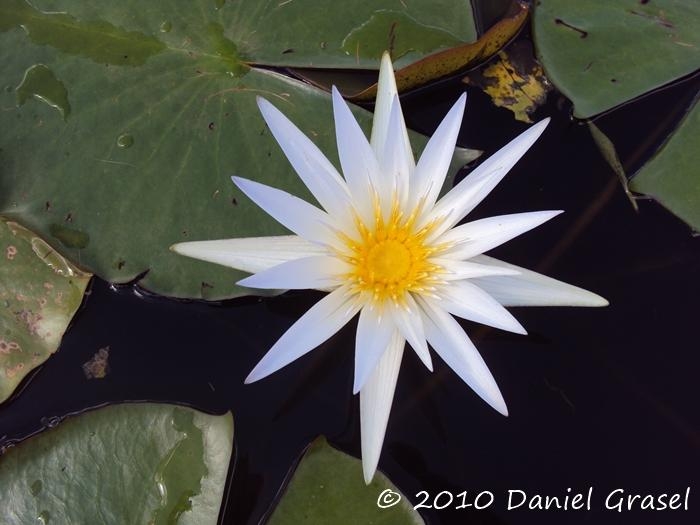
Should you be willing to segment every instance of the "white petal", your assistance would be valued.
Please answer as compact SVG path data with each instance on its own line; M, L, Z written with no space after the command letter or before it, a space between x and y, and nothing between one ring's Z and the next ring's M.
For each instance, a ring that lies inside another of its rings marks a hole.
M344 280L343 276L352 269L347 263L335 257L323 255L300 258L283 263L243 279L236 284L252 288L269 289L324 289L339 286Z
M278 236L197 241L178 243L171 246L171 250L182 255L253 273L262 271L287 261L327 253L326 249L295 235L289 236Z
M377 191L377 182L379 175L379 167L376 157L363 132L345 101L334 86L332 92L336 137L339 157L343 173L351 194L353 203L361 218L368 223L373 220L373 203L372 198L374 191Z
M379 314L375 309L364 307L360 313L357 330L355 353L355 366L353 392L354 395L364 386L371 373L375 368L380 358L386 350L395 331L395 327L388 316Z
M483 162L463 180L438 201L430 217L446 216L440 228L436 230L437 234L442 233L456 224L479 203L500 181L511 168L533 144L545 129L551 119L547 118L528 129Z
M411 296L406 295L406 308L399 307L391 303L389 307L394 323L399 330L403 338L409 343L428 370L433 371L432 360L429 351L424 331L422 319L419 312L419 307Z
M445 258L431 258L428 262L441 266L445 273L440 273L440 278L445 281L450 281L475 278L476 277L499 275L514 275L518 273L516 270L492 265L478 264L474 262L449 259Z
M368 485L373 477L377 467L383 443L405 344L403 338L395 332L389 345L360 393L361 445L363 472L365 481Z
M399 203L403 208L409 193L409 179L413 166L412 151L406 148L406 144L401 133L401 128L404 124L398 96L395 96L389 119L389 131L380 161L381 177L377 184L377 187L385 221L389 219L395 197L399 199Z
M563 212L561 209L554 211L544 211L521 213L490 217L460 225L448 231L438 241L442 243L454 243L455 247L448 252L449 257L457 259L467 259L496 247L538 226Z
M266 212L281 224L298 235L314 242L327 243L333 239L328 226L332 221L326 213L305 201L285 191L250 180L239 177L232 177L233 182L252 200Z
M432 306L423 298L418 298L424 318L424 324L428 341L438 354L455 372L466 383L485 401L496 410L504 415L508 414L506 405L501 393L491 373L476 348L461 327L453 317L437 306Z
M517 275L495 277L480 277L473 281L486 291L504 306L572 306L595 307L608 306L608 301L599 295L578 287L557 280L527 269L514 265L483 255L473 257L473 261L485 264L497 266L517 271Z
M526 331L522 326L499 302L473 283L475 280L468 281L455 281L436 289L436 293L440 298L439 303L440 307L456 316L493 327L516 333L525 335Z
M389 124L393 101L398 94L391 60L388 52L384 52L381 61L378 84L370 143L377 158L381 164L386 142L389 136L396 134L404 143L404 148L411 154L407 159L412 169L415 164L405 123L399 105L399 113L400 125L396 127Z
M333 291L318 302L312 307L295 323L287 330L258 363L245 380L246 384L260 380L287 365L325 341L343 327L357 312L361 305L356 295L349 295L346 287L342 287Z
M463 93L448 112L428 142L417 164L411 183L411 195L414 200L411 204L416 205L421 198L425 199L425 209L430 211L435 203L445 180L454 152L458 134L462 123L466 100L466 93Z
M265 99L258 97L257 102L260 110L270 130L293 167L307 187L322 206L330 212L346 209L349 202L349 194L345 182L332 164L312 141L303 133L285 116L278 109Z

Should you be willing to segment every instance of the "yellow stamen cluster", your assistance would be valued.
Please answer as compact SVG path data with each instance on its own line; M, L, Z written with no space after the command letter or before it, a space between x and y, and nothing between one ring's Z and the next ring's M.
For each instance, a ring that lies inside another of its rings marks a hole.
M375 199L374 224L369 227L356 217L355 221L359 240L343 239L351 254L345 258L353 268L348 277L356 293L369 293L376 303L380 304L389 299L399 305L405 305L405 295L410 292L422 293L429 292L438 280L437 276L442 270L440 266L430 262L428 259L443 248L426 243L426 239L435 226L432 222L417 229L416 223L421 206L417 207L411 215L407 217L401 212L398 200L395 198L388 218L384 217L377 199Z

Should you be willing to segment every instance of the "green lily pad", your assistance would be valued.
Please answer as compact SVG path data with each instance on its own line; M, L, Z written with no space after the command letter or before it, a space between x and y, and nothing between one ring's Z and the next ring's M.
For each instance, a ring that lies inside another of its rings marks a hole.
M538 56L544 67L548 77L558 89L574 102L576 117L589 117L607 110L692 72L700 66L698 21L700 17L700 4L695 0L670 0L662 2L644 2L636 0L589 0L581 2L566 0L540 0L536 2L533 25Z
M696 231L700 231L700 177L697 172L700 161L700 107L696 99L691 109L665 144L659 149L651 160L644 165L632 179L629 187L634 191L652 196Z
M64 332L82 301L83 294L91 276L83 272L66 260L44 241L30 231L15 223L0 218L0 402L5 401L25 376L57 350Z
M239 35L240 48L246 59L255 63L301 67L378 69L379 59L383 50L390 50L399 67L440 49L453 46L459 42L474 42L477 36L471 4L466 0L421 0L408 2L400 0L385 0L369 2L365 0L350 0L321 6L317 0L280 1L271 7L261 9L259 0L238 0L227 3L222 11L229 8L236 9L237 13L235 21Z
M111 406L73 417L7 451L0 461L0 523L148 524L213 525L217 523L232 450L233 422L231 414L211 416L187 408L154 404L129 404Z
M48 1L4 0L0 5L0 76L6 84L0 92L0 213L27 226L60 248L67 257L110 282L126 282L141 277L140 284L153 292L180 297L221 299L251 292L234 284L243 273L171 254L167 247L180 241L282 234L284 230L240 193L229 180L231 175L242 175L311 198L267 130L254 101L258 95L274 102L337 163L331 106L328 94L268 69L250 67L247 61L287 63L291 55L308 57L304 61L346 67L349 60L340 43L348 32L345 3L334 4L334 10L319 10L316 4L299 13L299 5L311 6L310 1L286 2L266 7L256 1L218 2L214 0L98 3L75 0ZM440 6L453 5L447 12L419 18L434 1L412 2L409 16L437 26L450 19L441 30L452 32L456 19L465 21L466 2L441 0ZM298 39L295 53L279 53L279 45L286 37L271 34L279 28ZM317 24L336 35L335 45L324 48L319 46ZM365 130L370 130L371 113L355 107L355 113ZM386 1L373 6L401 11L401 1ZM426 139L412 133L413 146L420 151Z
M332 448L324 438L320 437L310 445L292 476L284 493L269 519L268 525L327 524L345 525L366 524L399 525L423 525L424 521L411 504L383 474L376 473L372 482L366 486L363 480L361 461Z

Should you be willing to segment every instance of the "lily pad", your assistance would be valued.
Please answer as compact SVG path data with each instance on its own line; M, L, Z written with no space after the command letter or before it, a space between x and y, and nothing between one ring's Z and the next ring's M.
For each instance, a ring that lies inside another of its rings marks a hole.
M0 461L0 523L81 523L212 525L217 523L232 450L233 423L231 414L211 416L187 408L154 404L129 404L111 406L73 417L7 451Z
M378 69L379 59L383 50L391 50L399 67L422 57L441 48L451 47L457 42L473 42L477 37L472 9L469 0L421 0L408 2L401 0L385 0L369 2L365 0L351 0L322 5L316 0L281 1L263 9L260 0L237 0L225 4L221 11L228 9L237 11L233 22L240 37L236 39L246 59L258 64L310 67Z
M651 160L644 165L632 179L629 187L634 191L652 196L677 216L686 222L696 231L700 231L700 176L698 176L698 167L700 163L700 108L696 97L691 109L665 144L659 149Z
M603 112L694 71L700 66L698 21L700 17L700 4L695 0L670 0L663 2L647 2L635 0L588 0L580 3L567 0L539 0L536 4L533 24L535 41L538 55L550 80L574 103L576 117L584 118Z
M346 4L339 3L334 10L319 10L316 3L301 14L300 5L311 6L310 1L285 2L265 7L253 0L217 3L213 0L99 3L70 0L43 1L7 0L0 3L0 78L7 83L0 93L0 212L55 243L72 260L110 282L125 282L140 278L140 284L153 292L180 297L218 299L251 293L233 284L245 274L172 254L167 247L179 241L281 234L285 230L250 202L231 184L230 175L240 175L282 188L304 198L311 198L271 137L257 109L254 97L263 95L278 106L336 162L337 158L329 95L273 71L249 66L248 61L288 63L291 55L308 57L302 61L347 67L348 59L340 43L350 29L343 27ZM440 29L451 32L469 16L456 13L468 3L441 1L447 11L420 19L433 1L414 2L408 15L437 26L455 16ZM278 47L285 37L272 37L270 31L295 27L300 52L280 53ZM326 31L337 28L336 46L318 47L316 23ZM355 107L355 113L366 130L370 127L371 113ZM385 1L371 9L389 8L401 11L401 1ZM423 136L411 135L416 151L426 143Z
M377 473L370 485L364 485L361 461L332 448L324 438L320 437L310 445L300 462L279 502L269 518L268 525L295 525L302 523L311 525L332 523L338 525L372 524L393 525L423 525L424 521L410 503L384 475Z
M5 401L25 376L57 350L64 332L82 301L83 294L91 276L83 272L69 262L44 241L30 231L15 223L0 218L0 316L0 402Z

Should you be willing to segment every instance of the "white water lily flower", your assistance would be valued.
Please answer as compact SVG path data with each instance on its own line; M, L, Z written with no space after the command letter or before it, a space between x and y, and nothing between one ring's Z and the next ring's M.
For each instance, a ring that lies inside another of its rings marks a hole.
M265 289L318 289L330 292L290 327L264 356L246 379L246 383L260 380L297 359L331 337L359 312L355 354L354 393L360 392L362 462L365 480L368 484L376 471L406 341L430 371L433 365L427 344L482 398L497 411L507 416L506 404L488 368L455 316L520 334L527 332L503 306L539 306L543 305L604 306L608 301L590 292L484 255L483 253L547 221L561 211L544 211L498 216L457 225L484 198L543 132L549 120L537 123L481 164L438 201L453 153L467 97L462 95L441 123L416 165L412 154L388 54L382 58L371 139L369 143L337 89L332 93L338 152L344 178L313 143L267 100L257 99L263 117L288 159L323 210L284 191L235 176L232 181L251 199L295 235L179 243L172 249L181 254L255 273L238 284Z

